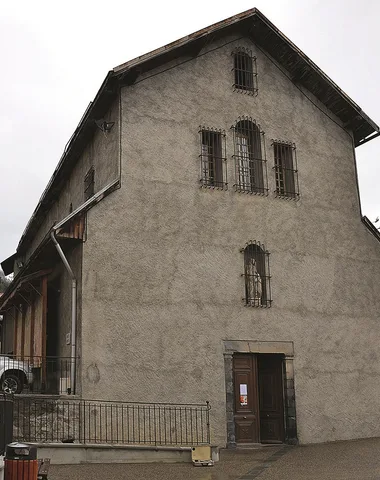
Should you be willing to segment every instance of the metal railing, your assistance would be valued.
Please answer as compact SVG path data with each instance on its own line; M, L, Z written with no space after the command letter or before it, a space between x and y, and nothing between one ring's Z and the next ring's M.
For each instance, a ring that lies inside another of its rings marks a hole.
M119 402L97 401L87 400L35 399L31 397L14 397L13 429L15 441L49 443L118 444L184 446L210 444L210 404L182 404Z
M73 360L71 357L61 357L23 356L25 355L12 356L0 355L0 391L9 394L29 393L42 394L71 394L70 377L71 367Z

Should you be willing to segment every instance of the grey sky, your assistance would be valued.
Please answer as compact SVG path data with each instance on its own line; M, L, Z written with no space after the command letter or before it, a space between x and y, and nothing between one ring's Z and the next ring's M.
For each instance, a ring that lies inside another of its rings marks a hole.
M376 123L380 124L380 96L377 91L380 78L380 63L377 58L380 5L379 0L364 0L358 3L351 0L257 0L253 3L245 0L238 2L194 0L190 2L172 2L168 0L132 2L125 1L67 0L63 2L19 0L18 2L2 2L0 14L0 55L2 70L0 82L0 157L1 198L0 221L0 261L15 252L19 239L61 155L67 141L73 132L89 102L93 99L108 70L124 62L211 24L256 6L287 36L338 84ZM363 213L373 220L380 212L380 201L378 189L380 137L357 149L357 159Z

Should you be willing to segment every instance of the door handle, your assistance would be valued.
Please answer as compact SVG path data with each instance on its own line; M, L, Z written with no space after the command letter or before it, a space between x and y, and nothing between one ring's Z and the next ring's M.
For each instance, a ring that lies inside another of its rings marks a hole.
M244 416L243 415L243 419L246 419L248 417Z

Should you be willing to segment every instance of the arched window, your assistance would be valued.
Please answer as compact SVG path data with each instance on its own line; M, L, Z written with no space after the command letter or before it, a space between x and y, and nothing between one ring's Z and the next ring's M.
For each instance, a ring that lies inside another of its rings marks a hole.
M257 81L256 58L252 56L252 52L248 49L242 47L238 47L232 54L234 59L234 84L233 86L235 90L243 91L246 93L257 94Z
M245 245L245 248L241 250L244 254L244 267L245 289L245 302L247 306L262 307L270 307L272 302L271 297L269 259L269 253L260 242L252 241Z
M268 190L266 180L266 168L265 149L263 137L265 133L260 130L260 126L253 120L249 117L244 117L239 119L233 127L234 133L234 150L236 181L235 186L237 191L246 193L267 194Z

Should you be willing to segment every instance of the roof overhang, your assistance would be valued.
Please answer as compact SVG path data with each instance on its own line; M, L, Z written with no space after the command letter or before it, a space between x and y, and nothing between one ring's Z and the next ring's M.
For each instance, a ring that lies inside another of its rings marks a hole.
M99 192L82 206L73 212L60 222L55 225L50 229L41 242L19 271L7 288L0 300L0 312L7 309L11 298L14 302L17 297L16 294L25 283L40 276L37 272L52 272L57 263L61 263L55 246L52 241L50 233L55 232L56 236L60 243L62 248L69 250L84 241L85 221L85 212L93 205L116 188L118 183L114 182L100 192ZM2 265L9 260L8 258Z
M3 271L6 276L14 272L14 264L17 254L15 253L9 257L2 262L1 261L1 266Z
M157 67L162 64L184 55L196 55L210 40L210 36L215 40L228 34L237 34L249 37L256 44L272 56L274 60L289 73L291 80L307 89L323 104L342 121L343 126L348 130L352 130L354 137L355 146L360 145L362 141L372 134L380 131L379 126L341 89L308 57L294 44L257 9L254 8L210 26L114 68L113 72L118 75L119 81L128 85L140 74Z
M25 250L38 229L42 220L50 208L68 175L96 129L95 120L104 116L121 87L132 85L140 75L168 62L184 56L195 57L209 42L230 34L237 34L248 37L271 56L289 75L293 82L302 86L311 92L328 109L340 119L344 128L353 133L354 145L358 146L375 137L380 130L376 123L315 64L278 29L257 9L254 8L210 26L116 67L108 73L94 100L87 109L73 135L70 139L48 185L43 193L35 210L25 229L18 246L18 251Z

